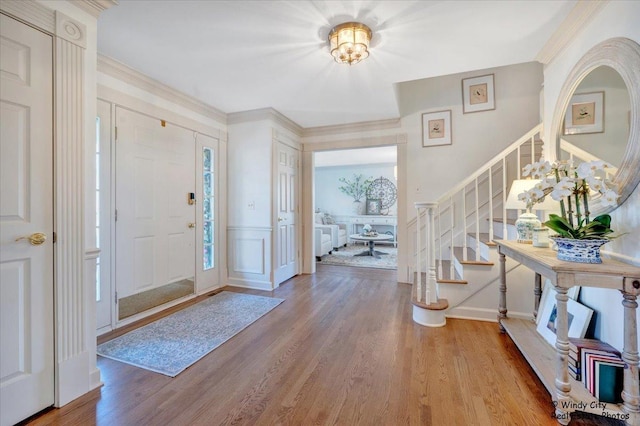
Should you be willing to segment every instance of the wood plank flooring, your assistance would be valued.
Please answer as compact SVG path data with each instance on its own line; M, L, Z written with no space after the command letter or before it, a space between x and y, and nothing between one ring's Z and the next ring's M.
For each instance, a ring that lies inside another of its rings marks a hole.
M100 357L98 363L105 385L59 409L54 409L29 419L25 424L40 425L389 425L554 425L553 406L546 391L508 336L499 333L495 323L449 319L446 328L426 328L413 323L411 316L411 286L395 282L395 271L319 265L317 274L294 277L270 293L229 287L225 290L285 298L285 302L179 375L172 378ZM572 421L572 425L603 424L589 419Z

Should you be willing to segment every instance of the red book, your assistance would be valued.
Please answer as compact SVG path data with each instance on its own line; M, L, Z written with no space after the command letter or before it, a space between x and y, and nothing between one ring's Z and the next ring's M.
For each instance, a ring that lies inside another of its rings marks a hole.
M588 389L591 394L595 396L596 391L595 386L595 375L596 361L602 361L617 364L624 367L624 362L618 356L611 354L593 354L586 351L582 353L586 354L585 355L584 372L583 376L586 388Z

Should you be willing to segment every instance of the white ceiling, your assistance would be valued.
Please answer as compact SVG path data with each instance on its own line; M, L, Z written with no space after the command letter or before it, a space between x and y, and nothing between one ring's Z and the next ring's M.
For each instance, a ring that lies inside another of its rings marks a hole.
M98 26L98 49L101 54L117 60L163 83L228 113L272 107L304 128L394 118L399 116L394 84L407 81L532 61L550 37L576 4L576 0L467 1L295 1L120 0L118 6L110 8L100 16ZM329 53L326 37L333 25L356 19L373 30L370 58L352 67L335 63Z

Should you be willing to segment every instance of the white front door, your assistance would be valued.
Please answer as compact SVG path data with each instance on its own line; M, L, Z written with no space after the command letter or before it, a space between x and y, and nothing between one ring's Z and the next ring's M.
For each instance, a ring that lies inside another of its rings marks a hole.
M276 147L277 173L277 184L275 252L276 266L274 272L274 285L278 285L298 273L298 236L297 227L298 201L299 151L279 142Z
M52 38L32 28L0 14L0 299L0 426L12 425L54 403L53 276L53 151L52 108L53 103Z
M118 299L185 279L194 281L195 255L195 205L188 202L189 193L195 193L195 146L193 132L123 108L116 108L116 223L116 288Z

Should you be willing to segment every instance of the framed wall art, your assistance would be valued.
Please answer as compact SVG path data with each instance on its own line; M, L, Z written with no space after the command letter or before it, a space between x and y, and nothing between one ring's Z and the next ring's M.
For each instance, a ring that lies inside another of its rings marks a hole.
M573 95L565 112L564 127L564 135L592 133L600 133L604 132L604 91L578 94Z
M428 147L452 144L451 121L451 110L443 110L445 111L440 111L422 114L423 147Z
M490 74L488 75L464 79L462 81L463 103L463 113L470 113L496 109L495 107L494 74Z
M366 202L366 214L369 215L380 215L381 213L381 200L379 199L367 199Z

